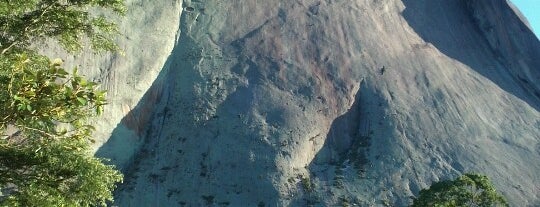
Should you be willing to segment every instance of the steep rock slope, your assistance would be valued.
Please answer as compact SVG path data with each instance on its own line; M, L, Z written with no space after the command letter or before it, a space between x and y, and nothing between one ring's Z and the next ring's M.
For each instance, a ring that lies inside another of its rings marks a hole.
M98 155L112 158L126 173L126 181L117 192L117 206L295 206L318 205L326 206L354 203L362 205L407 205L417 192L435 181L454 177L464 172L486 173L514 206L540 206L540 160L539 42L505 1L390 0L386 1L306 0L192 1L184 0L178 25L168 32L179 30L178 38L166 62L148 61L152 64L163 63L163 68L142 99L114 130L111 138L98 151ZM171 1L157 1L161 12L176 8L164 6ZM147 37L157 37L158 33L148 30ZM124 133L126 126L133 126L127 129L138 133ZM153 8L130 5L134 9ZM139 47L159 48L153 44ZM132 151L124 151L126 144Z
M147 130L147 125L155 112L154 108L161 96L162 77L158 75L167 64L166 60L170 54L178 38L178 26L182 9L180 1L166 1L154 3L142 0L125 0L128 11L125 17L111 16L118 24L121 35L117 38L117 42L124 54L116 53L104 53L96 54L88 49L76 54L68 54L56 44L40 45L47 54L53 58L59 57L63 58L68 69L78 67L80 73L92 80L101 83L101 89L107 90L108 98L108 103L102 116L92 122L98 131L94 134L96 148L101 147L97 154L110 159L122 169L133 157L144 142ZM108 147L114 145L114 149ZM109 143L103 146L105 142Z

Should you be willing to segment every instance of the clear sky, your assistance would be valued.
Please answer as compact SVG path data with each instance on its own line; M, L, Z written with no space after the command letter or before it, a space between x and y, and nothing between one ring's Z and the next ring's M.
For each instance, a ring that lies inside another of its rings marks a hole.
M526 16L536 35L536 36L540 38L540 0L511 0L512 3L517 6L522 13Z

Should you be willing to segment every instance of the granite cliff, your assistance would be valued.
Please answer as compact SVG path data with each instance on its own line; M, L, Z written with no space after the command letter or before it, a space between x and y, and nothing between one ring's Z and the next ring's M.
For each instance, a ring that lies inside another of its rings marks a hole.
M357 0L227 0L167 0L127 0L129 12L121 24L123 36L118 40L127 55L99 57L88 54L67 60L96 70L86 70L87 75L101 81L109 93L110 104L103 118L94 122L99 129L96 155L109 158L126 173L126 180L116 192L116 206L338 206L346 203L364 206L405 206L423 188L438 180L453 178L465 172L476 172L488 175L513 206L540 206L540 43L517 11L506 0Z

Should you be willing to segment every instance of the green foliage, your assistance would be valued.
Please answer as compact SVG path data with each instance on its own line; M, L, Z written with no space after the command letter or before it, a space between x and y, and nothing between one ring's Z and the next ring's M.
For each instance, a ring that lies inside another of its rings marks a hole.
M102 159L95 158L90 151L91 134L95 128L87 123L88 119L101 113L105 104L105 91L98 89L97 83L89 81L78 75L76 67L71 74L64 69L60 59L52 60L36 52L32 47L35 42L50 39L57 40L67 51L74 52L80 50L84 42L88 42L95 51L118 51L112 39L117 32L116 25L102 16L94 16L89 13L88 9L107 9L117 14L123 14L125 10L123 0L5 0L0 2L0 105L0 202L0 206L103 206L113 199L112 194L116 183L122 181L122 175L112 166L104 165Z
M35 132L25 134L61 138L69 137L74 138L81 138L88 137L93 129L91 125L84 125L85 119L94 115L100 114L105 103L105 91L97 90L97 84L86 80L77 74L76 69L71 75L62 68L59 61L51 62L48 58L35 54L23 54L5 55L0 61L0 65L3 70L0 73L0 86L6 86L6 90L0 91L0 105L4 110L0 112L0 130L8 125L12 125L25 132ZM65 124L71 129L59 128L58 124Z
M82 140L56 139L58 140L25 140L25 143L11 143L4 140L0 141L0 183L7 184L5 190L9 195L0 202L0 206L85 206L106 205L105 201L113 199L111 191L115 187L115 183L121 181L122 177L112 166L104 165L101 160L93 157L88 150L88 144Z
M503 196L499 195L494 187L486 176L477 174L465 174L452 181L447 180L435 183L428 189L421 190L418 198L414 199L412 207L422 207L426 206L443 207L465 207L476 206L481 207L504 206L508 206L508 204Z
M108 51L118 49L112 38L118 33L117 28L115 24L103 16L92 15L88 12L89 8L95 8L108 9L117 14L124 14L126 10L124 6L123 0L5 0L0 2L0 44L1 54L4 54L13 48L27 48L33 42L42 40L45 38L52 38L56 40L69 51L79 51L82 47L81 40L85 37L89 39L92 47L97 51Z

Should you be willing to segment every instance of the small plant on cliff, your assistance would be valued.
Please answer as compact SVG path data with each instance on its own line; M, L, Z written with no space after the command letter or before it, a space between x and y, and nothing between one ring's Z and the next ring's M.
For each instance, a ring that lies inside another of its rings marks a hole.
M94 16L87 12L88 8L105 9L121 14L125 12L123 0L0 0L0 164L0 206L105 206L107 201L112 201L112 191L115 187L115 183L122 181L122 175L111 166L103 164L101 159L93 157L90 150L91 136L94 128L87 124L87 119L100 114L105 103L105 92L98 89L96 83L89 81L78 75L76 70L71 74L61 67L62 63L60 59L52 60L41 54L34 48L36 43L47 40L57 40L68 52L76 52L83 47L83 38L88 41L95 51L114 51L118 49L112 39L117 32L115 24L100 16Z
M306 192L312 192L313 190L313 185L309 177L307 175L306 177L302 175L299 176L301 183L301 184L303 188Z
M508 206L508 204L503 196L499 194L486 176L477 174L464 174L456 179L438 182L433 184L430 188L421 190L418 198L413 199L412 207L423 207L427 206L442 207L462 207L476 206L481 207L504 206Z

